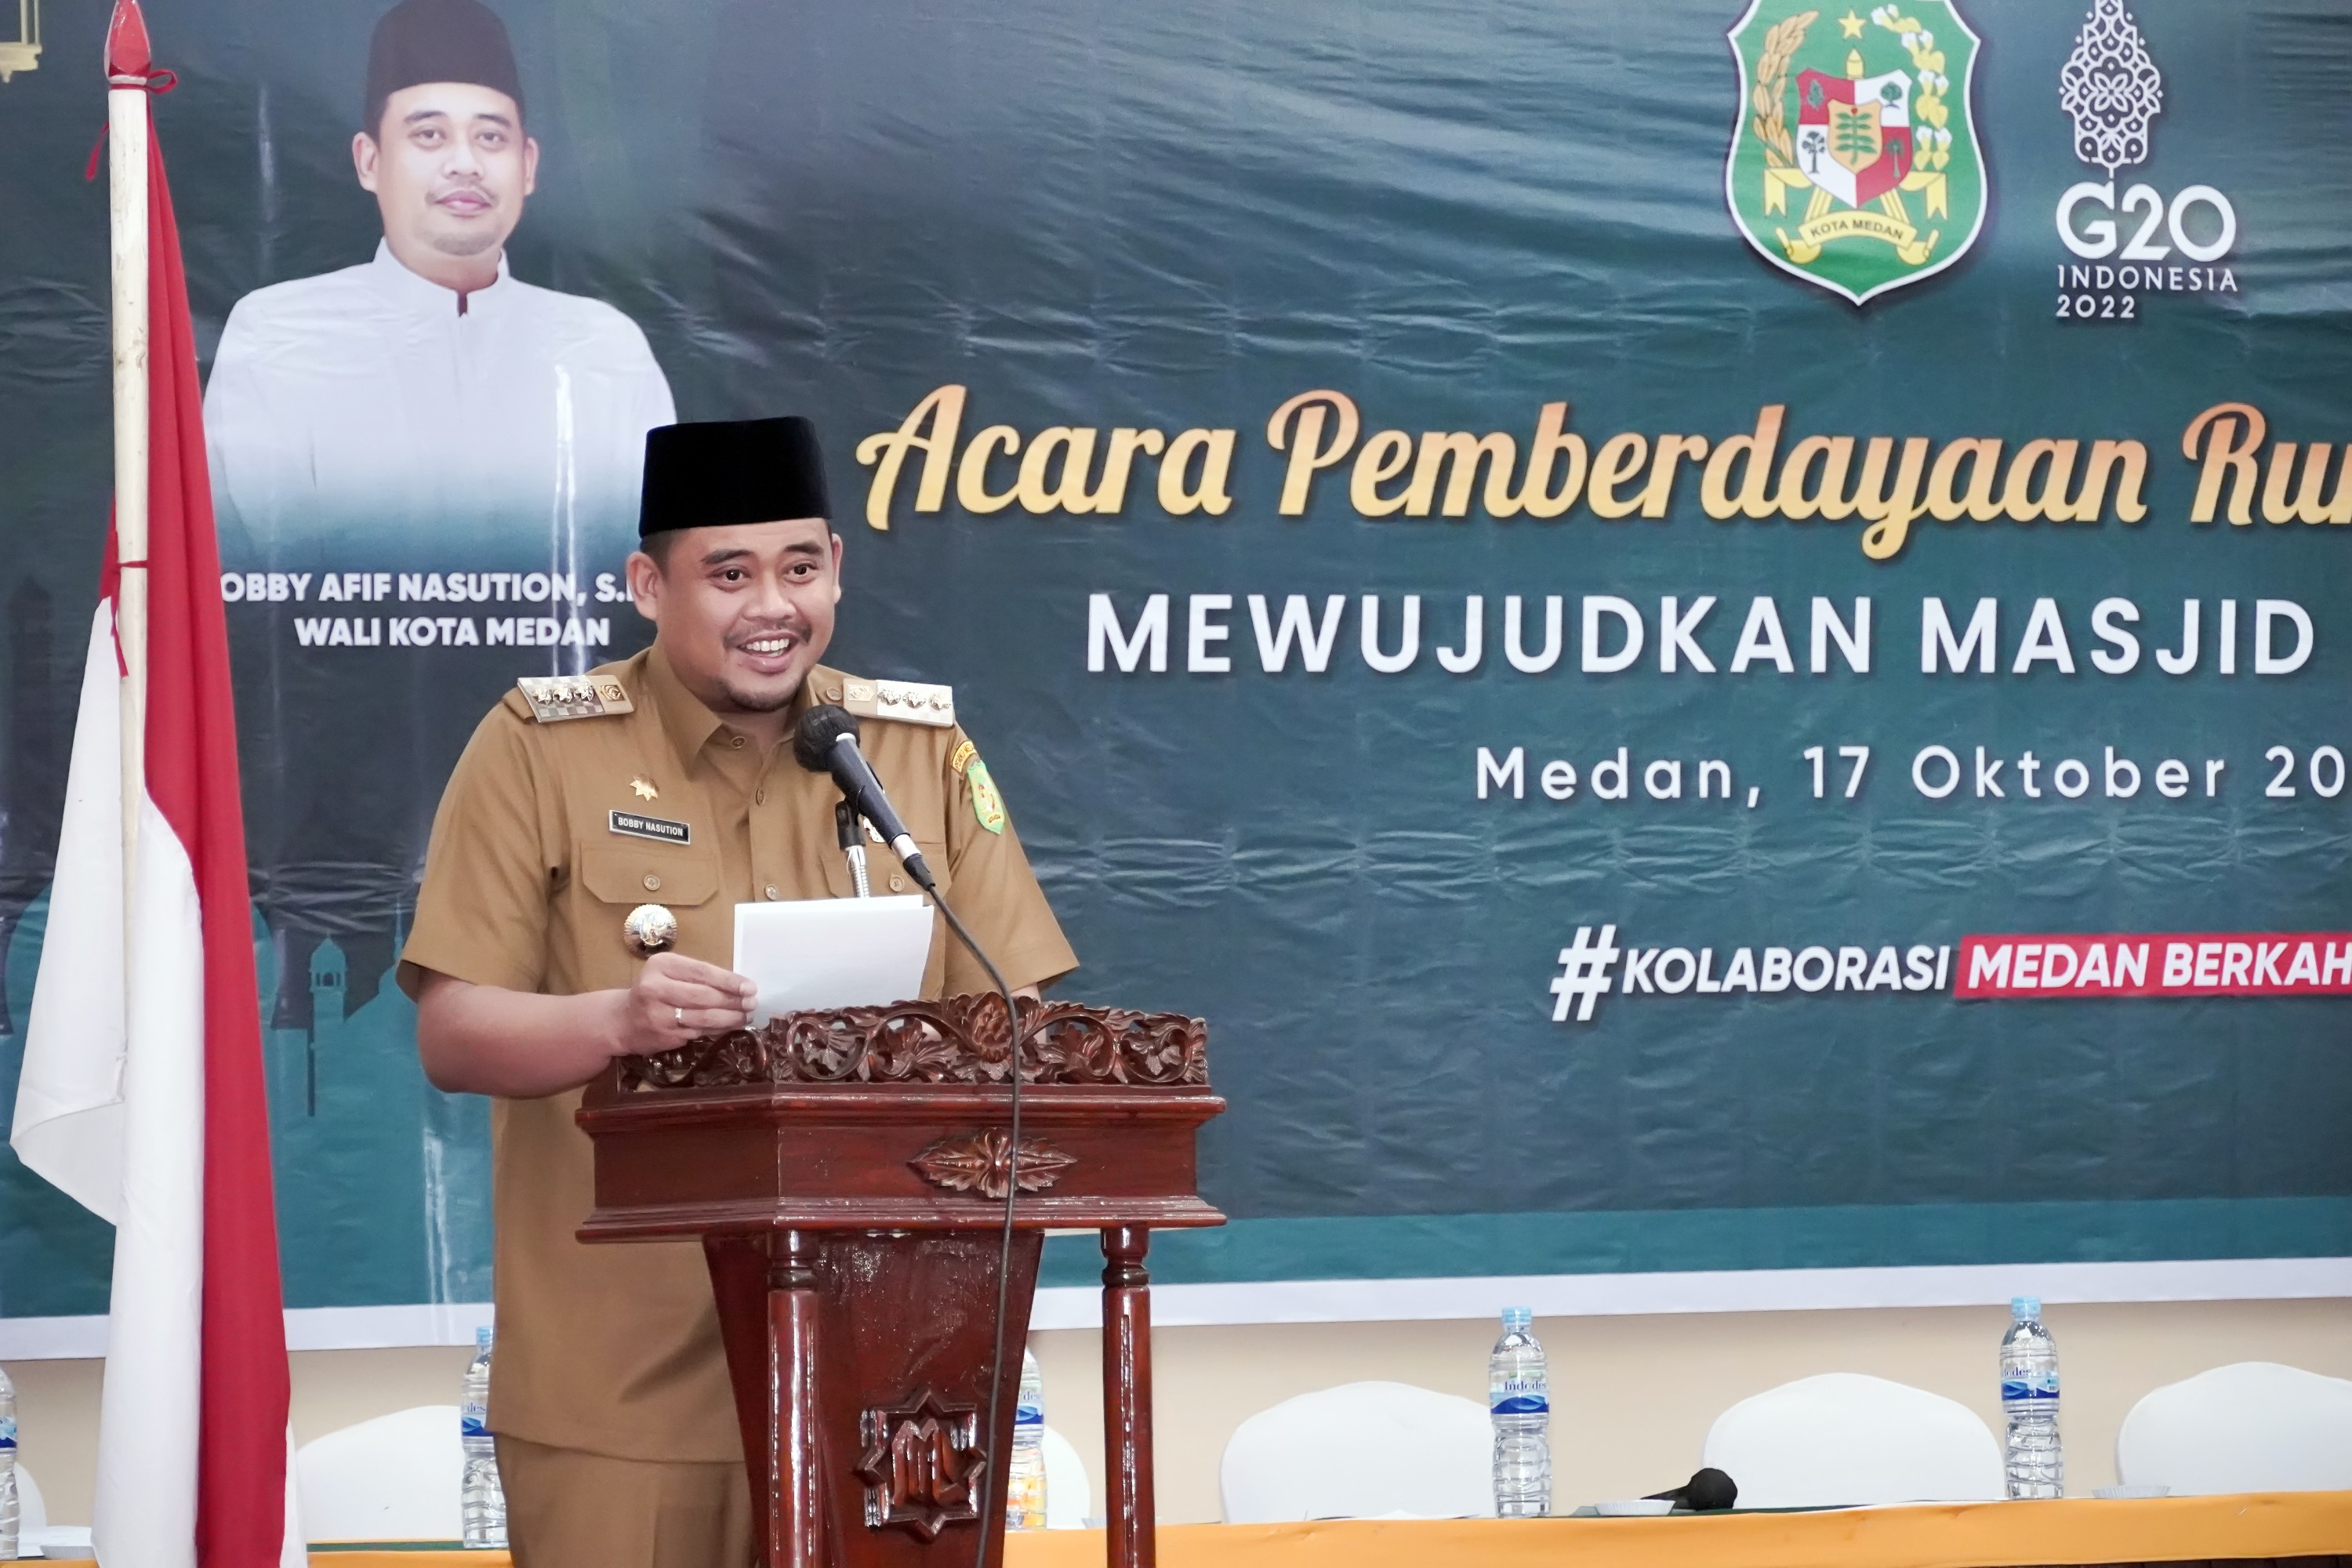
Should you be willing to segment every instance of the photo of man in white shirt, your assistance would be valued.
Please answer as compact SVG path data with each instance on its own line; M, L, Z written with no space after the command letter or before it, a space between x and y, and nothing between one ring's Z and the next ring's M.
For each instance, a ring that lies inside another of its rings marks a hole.
M286 545L332 538L415 559L420 549L536 557L560 571L580 569L583 545L599 554L606 534L625 552L635 510L645 430L676 420L669 387L638 326L607 303L533 286L509 275L505 251L536 183L541 148L529 132L520 75L504 24L478 0L403 0L378 21L370 52L362 126L352 142L357 184L375 196L384 236L368 262L263 288L242 298L228 317L207 384L205 414L216 510L229 550L287 559Z

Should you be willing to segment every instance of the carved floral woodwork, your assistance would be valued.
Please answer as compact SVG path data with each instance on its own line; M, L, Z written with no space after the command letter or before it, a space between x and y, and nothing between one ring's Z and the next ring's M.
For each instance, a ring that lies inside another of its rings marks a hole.
M656 1055L620 1058L617 1080L622 1090L872 1082L982 1085L1005 1082L1011 1056L1004 1003L996 994L977 994L940 999L789 1014L761 1026L702 1038ZM1205 1086L1206 1024L1185 1016L1023 999L1021 1073L1024 1083L1076 1085Z
M1190 1017L1051 1003L1021 1005L1015 1020L998 997L967 997L784 1016L772 1024L621 1063L586 1086L576 1120L595 1146L594 1205L576 1234L589 1243L698 1241L706 1256L744 1452L761 1563L785 1568L1002 1568L1006 1450L1017 1402L1019 1342L1009 1331L1028 1321L1045 1232L1079 1227L1103 1232L1107 1555L1112 1568L1150 1568L1153 1560L1149 1300L1143 1252L1151 1229L1222 1224L1197 1192L1197 1132L1224 1104L1206 1081L1205 1025ZM1038 1088L1015 1143L1005 1093L1015 1068ZM1023 1188L1008 1250L999 1229L1015 1175ZM992 1308L1001 1289L1009 1329L999 1354Z
M982 1197L1002 1201L1008 1194L1008 1173L1013 1168L1011 1137L1002 1131L985 1129L936 1141L908 1163L928 1181L947 1190L960 1192L978 1191ZM1022 1193L1051 1189L1076 1158L1043 1140L1024 1137L1019 1142L1017 1185Z
M855 1473L866 1482L866 1521L869 1529L905 1528L928 1543L947 1523L977 1521L979 1500L987 1494L983 1479L987 1460L978 1443L976 1405L944 1404L927 1387L919 1387L900 1405L866 1409L860 1414L860 1436L865 1447Z

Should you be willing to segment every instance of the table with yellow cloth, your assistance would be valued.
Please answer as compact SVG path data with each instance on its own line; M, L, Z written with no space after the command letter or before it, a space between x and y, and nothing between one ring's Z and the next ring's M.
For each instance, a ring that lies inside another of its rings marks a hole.
M1358 1521L1268 1525L1167 1525L1157 1531L1160 1568L1511 1568L1573 1560L1576 1568L1683 1568L1717 1563L1746 1568L2041 1568L2044 1565L2243 1562L2352 1557L2352 1492L2304 1492L2144 1500L2084 1499L1647 1518L1515 1521ZM313 1568L508 1568L506 1552L456 1551L430 1543L314 1547ZM1097 1568L1106 1558L1103 1531L1022 1533L1010 1537L1006 1568Z

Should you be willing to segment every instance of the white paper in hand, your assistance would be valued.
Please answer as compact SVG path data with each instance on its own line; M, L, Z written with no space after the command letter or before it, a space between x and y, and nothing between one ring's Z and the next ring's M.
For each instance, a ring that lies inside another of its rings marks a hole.
M737 904L733 969L754 982L758 993L752 1021L755 1027L782 1012L893 1003L919 995L932 933L932 912L927 899L911 895L865 899L833 899Z

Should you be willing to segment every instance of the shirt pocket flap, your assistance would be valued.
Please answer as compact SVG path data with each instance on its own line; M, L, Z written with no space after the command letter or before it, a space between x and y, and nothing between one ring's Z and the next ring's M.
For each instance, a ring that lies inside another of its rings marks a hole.
M643 847L615 845L594 846L584 848L581 861L581 881L593 897L607 903L633 905L650 902L671 906L697 906L712 899L719 892L719 870L716 854L708 850L648 844Z
M944 843L931 843L918 839L917 847L933 875L941 891L945 892L953 889L954 881L949 868L948 849ZM895 858L886 847L880 853L887 868L896 870Z

